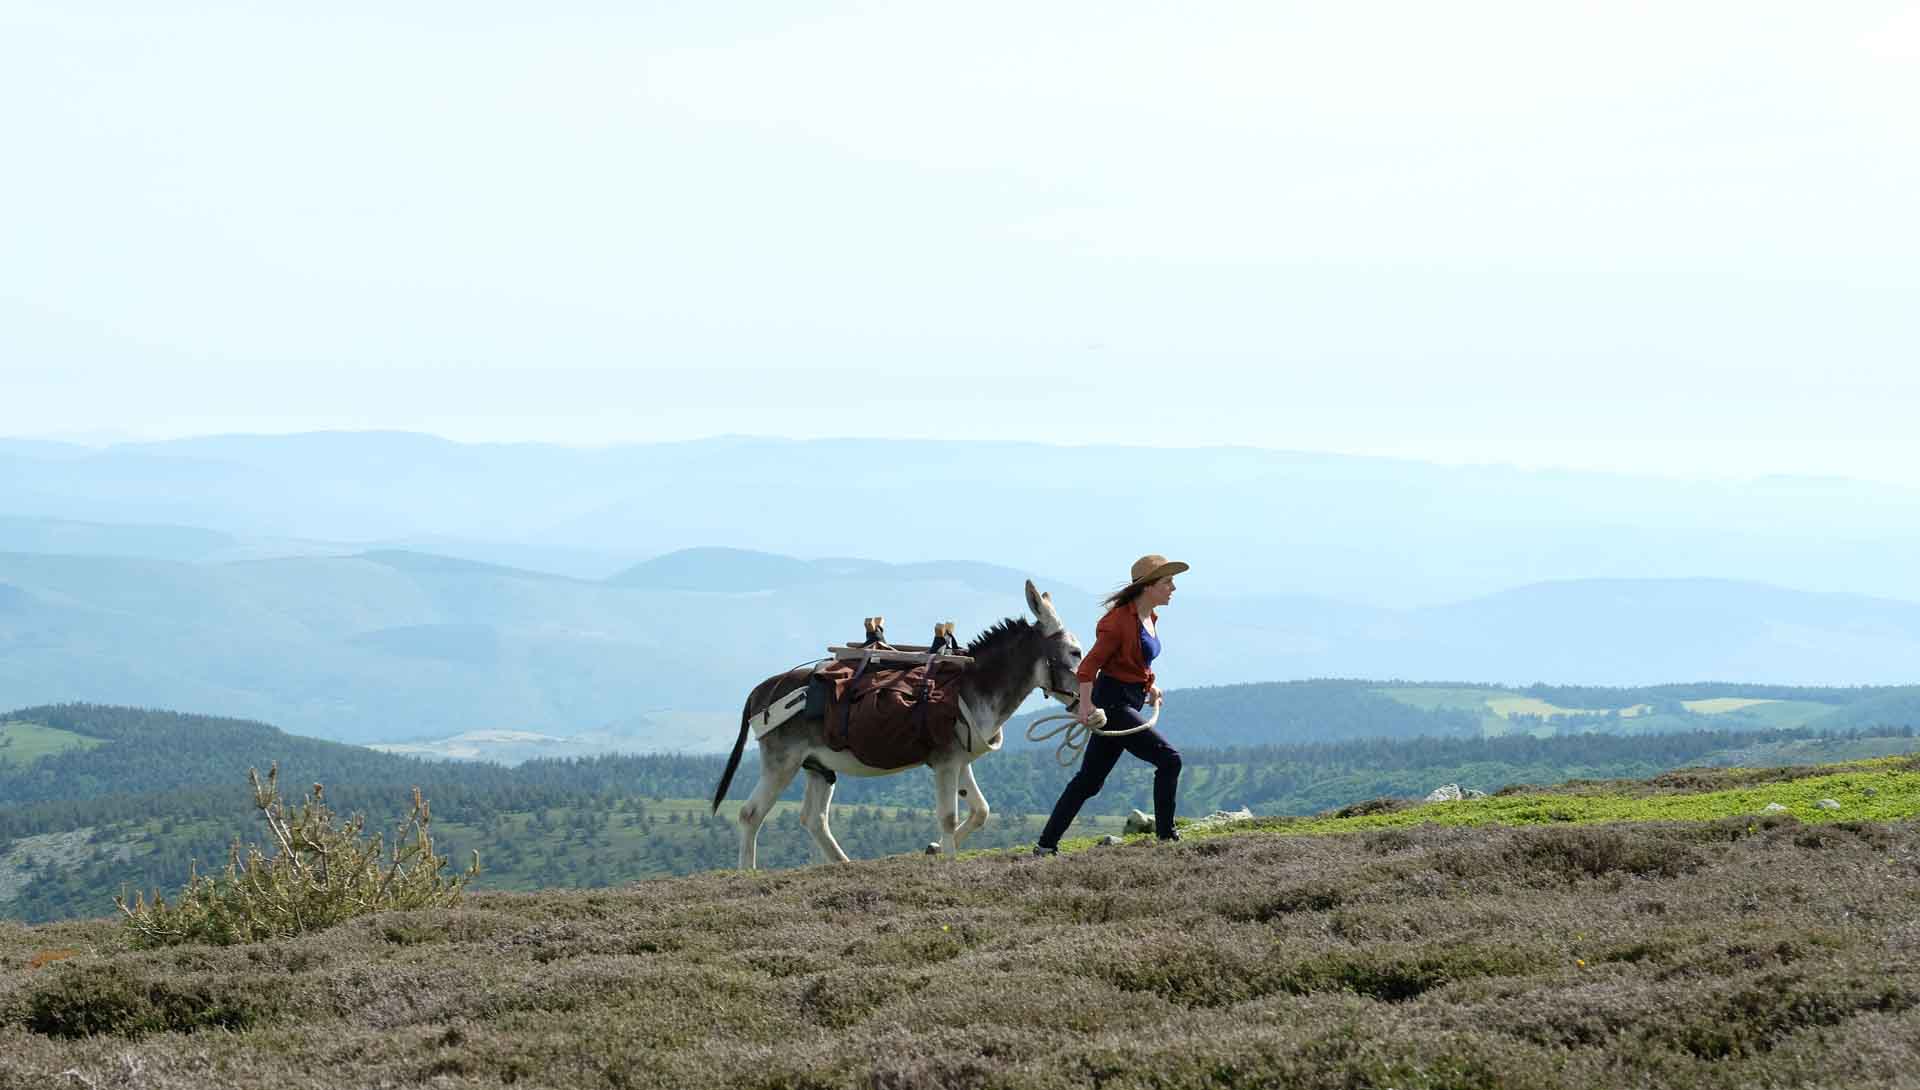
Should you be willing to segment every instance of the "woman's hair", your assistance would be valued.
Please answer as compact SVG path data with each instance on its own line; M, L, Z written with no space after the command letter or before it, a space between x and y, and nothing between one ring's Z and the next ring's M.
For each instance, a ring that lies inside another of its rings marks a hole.
M1106 598L1103 603L1104 608L1112 609L1132 605L1145 591L1152 583L1129 583Z

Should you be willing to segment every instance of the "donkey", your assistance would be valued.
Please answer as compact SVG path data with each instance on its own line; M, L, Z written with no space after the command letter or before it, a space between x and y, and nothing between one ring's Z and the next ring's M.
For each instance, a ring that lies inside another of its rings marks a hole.
M974 776L971 762L1002 745L1002 729L1030 693L1037 689L1070 707L1077 698L1076 671L1084 654L1076 637L1064 626L1047 594L1039 593L1030 580L1025 583L1026 601L1036 620L1006 619L982 633L965 650L975 660L955 682L962 728L923 762L934 771L936 813L942 852L951 857L966 838L986 822L990 811ZM848 857L831 834L828 815L837 774L878 777L918 766L886 769L867 766L848 752L829 748L823 720L796 716L760 737L760 779L738 817L741 825L740 870L755 868L757 833L782 792L800 771L808 773L800 819L813 838L816 858L847 863ZM753 690L743 711L741 730L715 794L713 808L716 813L741 760L753 716L776 694L805 683L808 667L768 679ZM963 823L958 817L958 798L966 800L968 815Z

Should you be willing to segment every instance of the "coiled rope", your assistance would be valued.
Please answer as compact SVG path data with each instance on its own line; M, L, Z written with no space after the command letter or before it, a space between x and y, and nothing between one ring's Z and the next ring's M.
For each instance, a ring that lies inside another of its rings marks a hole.
M1064 732L1064 736L1056 749L1056 759L1062 767L1069 767L1078 760L1090 736L1123 737L1152 729L1156 724L1162 705L1156 701L1151 718L1143 724L1126 729L1109 731L1103 728L1108 720L1105 711L1096 707L1085 724L1081 723L1072 711L1040 717L1029 723L1026 732L1028 740L1036 743L1048 740ZM1042 724L1064 720L1060 725L1044 731L1038 731Z

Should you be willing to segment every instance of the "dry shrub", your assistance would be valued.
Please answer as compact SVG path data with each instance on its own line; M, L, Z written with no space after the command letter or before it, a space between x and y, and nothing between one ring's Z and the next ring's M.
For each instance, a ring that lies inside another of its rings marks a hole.
M77 956L82 952L71 947L37 952L28 959L27 968L31 971Z
M1284 977L1286 989L1297 992L1345 991L1384 1002L1403 1002L1446 984L1475 979L1526 975L1540 968L1543 958L1531 950L1516 946L1488 946L1466 943L1449 943L1406 946L1383 944L1353 951L1332 951L1294 966Z
M801 991L800 1007L809 1019L829 1028L845 1028L865 1020L901 996L927 984L924 979L889 976L862 970L843 970L819 975Z
M1892 846L1894 840L1885 826L1873 823L1856 821L1844 821L1808 827L1794 836L1793 841L1797 847L1816 849L1863 846L1878 852L1884 852Z
M749 968L764 973L775 979L808 975L824 971L834 966L832 960L816 953L803 951L774 950L770 951L754 951L743 956L742 963Z
M1733 843L1755 837L1764 837L1782 830L1798 829L1801 823L1793 814L1775 812L1750 815L1737 815L1698 823L1672 823L1661 827L1664 834L1674 838L1704 843Z
M1316 880L1276 889L1264 895L1223 908L1222 915L1234 920L1265 923L1296 913L1329 911L1346 904L1348 897L1341 887L1329 881Z
M850 961L865 965L910 967L935 964L951 960L966 952L973 941L966 928L915 922L916 924L851 944L846 954Z
M1916 994L1903 984L1882 979L1831 979L1808 974L1770 973L1723 993L1707 996L1689 1008L1665 1011L1665 1017L1646 1021L1642 1029L1643 1039L1683 1050L1699 1059L1716 1061L1765 1053L1789 1036L1804 1029L1832 1027L1863 1013L1902 1013L1916 1006Z
M865 914L892 908L892 899L883 892L870 889L838 889L813 899L812 906L819 911L836 914L851 913Z
M1453 877L1502 884L1509 882L1522 887L1541 888L1616 874L1648 878L1671 878L1691 873L1706 865L1707 860L1698 850L1676 839L1628 826L1518 829L1504 836L1496 834L1475 843L1444 849L1435 854L1434 868Z
M1415 804L1412 800L1402 797L1382 796L1354 803L1334 810L1321 813L1318 817L1348 818L1396 812L1410 808Z
M1000 1065L977 1056L912 1056L881 1060L874 1066L871 1082L872 1090L966 1090L993 1085L1003 1080L996 1077Z
M1216 938L1200 937L1160 943L1129 956L1109 957L1095 971L1123 991L1147 992L1186 1007L1221 1007L1275 994L1303 995L1326 992L1346 992L1383 1002L1398 1003L1456 981L1527 974L1540 967L1542 956L1519 946L1486 946L1468 943L1380 944L1362 948L1335 948L1300 956L1280 949L1261 955L1225 946Z
M1308 1042L1291 1062L1297 1067L1283 1085L1306 1087L1353 1088L1408 1086L1443 1087L1449 1090L1503 1090L1535 1085L1512 1061L1481 1055L1486 1050L1476 1041L1449 1041L1411 1047L1415 1043L1385 1041L1375 1032L1363 1032L1357 1027L1338 1027Z
M466 874L449 879L440 873L448 861L433 853L428 805L415 787L412 810L388 851L379 834L363 837L364 818L355 816L338 825L318 783L296 814L288 815L279 797L275 764L264 783L253 769L248 772L255 805L268 825L278 851L270 857L259 846L232 844L225 873L217 879L192 872L178 902L169 905L156 891L151 903L137 893L132 904L115 897L136 948L195 942L219 945L253 942L324 929L351 918L392 909L426 908L457 903L465 883L478 873L478 856Z
M1557 871L1570 878L1593 877L1621 873L1642 877L1672 878L1689 873L1703 866L1707 860L1690 847L1620 828L1579 828L1571 829L1545 829L1517 839L1517 855L1525 863Z
M1123 893L1085 893L1073 890L1058 890L1037 894L1028 905L1026 914L1029 918L1092 924L1099 924L1152 916L1161 911L1160 904L1148 897Z
M135 1037L157 1032L189 1032L209 1028L241 1029L278 1018L288 1006L289 992L282 982L269 979L203 975L184 979L146 973L136 966L111 962L65 968L36 988L26 998L24 1024L35 1033L68 1038L107 1034Z
M1108 951L1094 972L1123 991L1151 993L1178 1005L1192 1007L1216 1007L1237 1003L1282 990L1277 967L1214 941L1181 937L1162 937L1156 943L1131 950Z
M1395 828L1362 833L1361 843L1365 850L1374 854L1386 855L1412 849L1417 845L1416 839L1408 830Z
M1730 787L1741 781L1727 769L1708 767L1691 767L1668 771L1645 780L1643 787L1661 792L1694 793L1708 792ZM1622 781L1626 783L1635 783L1635 781Z
M1670 964L1685 951L1698 945L1702 939L1698 932L1665 932L1610 945L1594 951L1589 958L1595 964L1613 963L1663 965Z

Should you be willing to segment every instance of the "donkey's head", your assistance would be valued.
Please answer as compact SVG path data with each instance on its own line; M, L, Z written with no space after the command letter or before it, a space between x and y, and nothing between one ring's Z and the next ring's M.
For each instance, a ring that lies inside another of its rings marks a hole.
M1003 722L1036 688L1067 705L1077 697L1076 671L1084 654L1077 640L1062 622L1047 595L1039 593L1030 580L1026 583L1026 599L1035 619L1007 619L986 630L965 649L977 661L964 683L994 710Z
M1026 600L1038 623L1040 653L1034 667L1034 683L1029 689L1036 687L1063 704L1070 705L1077 699L1078 680L1075 674L1084 654L1076 637L1067 629L1055 610L1048 594L1038 591L1030 579L1025 584Z

